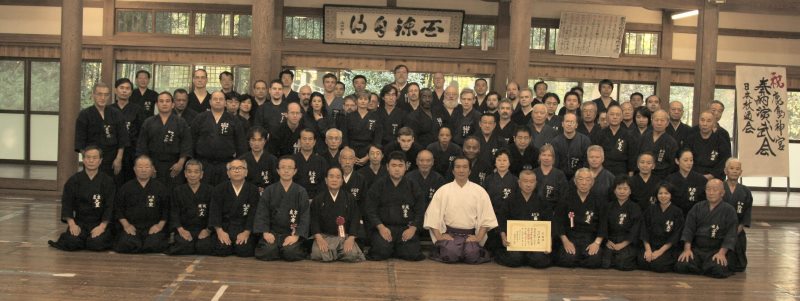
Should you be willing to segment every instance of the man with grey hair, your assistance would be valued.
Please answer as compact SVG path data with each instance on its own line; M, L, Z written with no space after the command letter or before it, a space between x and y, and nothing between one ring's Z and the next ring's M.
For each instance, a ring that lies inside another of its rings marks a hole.
M339 153L337 165L342 168L343 178L343 188L346 192L350 193L363 210L363 200L362 195L366 193L366 184L361 174L355 171L354 167L357 158L353 149L345 146Z
M719 122L725 109L725 105L721 101L717 100L713 100L708 104L708 109L714 116L716 120L713 131L715 132L719 132L720 136L727 139L730 145L730 140L731 136L729 132L720 125ZM693 131L699 131L699 127L697 125L692 128Z
M596 103L591 101L588 101L581 104L580 111L582 115L579 120L579 124L577 128L577 131L589 137L593 144L597 144L597 136L601 129L598 123L598 119L599 115L598 111L598 107Z
M82 152L87 146L96 145L104 155L99 170L113 178L121 172L122 166L122 160L125 148L131 144L122 112L110 105L111 88L105 83L99 82L94 85L92 92L93 105L81 110L76 121L74 144L76 152Z
M581 168L576 171L574 180L575 188L568 191L561 203L555 210L554 237L560 237L562 247L558 252L558 265L565 267L599 268L602 262L601 245L607 234L606 212L607 202L591 191L594 183L594 178L591 171L587 168Z
M531 142L534 147L538 149L542 147L544 144L551 143L552 139L559 135L559 132L551 126L547 124L547 110L546 105L542 104L533 105L531 130Z
M256 238L252 235L253 223L259 199L259 191L256 186L244 180L247 173L247 165L245 160L235 159L226 164L227 174L229 180L219 184L214 189L209 210L209 218L208 225L215 230L211 254L217 256L226 256L234 254L240 257L252 257L254 253Z
M714 132L714 127L716 120L712 112L706 111L700 114L698 130L688 135L684 143L683 147L692 150L694 158L693 170L703 175L708 179L715 178L720 179L724 179L724 170L727 159L731 157L731 145L728 137L722 137L723 134L719 131Z
M512 116L512 120L519 126L528 126L531 122L531 116L533 100L533 91L529 88L523 88L519 93L519 98L518 105L514 112Z
M676 141L669 135L664 135L668 124L668 114L663 110L659 110L652 114L652 129L643 136L639 143L639 155L645 152L649 152L654 155L655 163L653 174L663 179L670 175L675 169L675 158L679 149Z
M340 149L342 148L343 135L342 131L336 128L331 128L326 131L325 136L324 144L326 147L326 149L318 151L319 155L325 159L329 166L338 166L339 164Z
M479 123L481 114L475 108L475 93L472 89L466 88L460 92L461 107L454 110L451 122L451 127L454 131L453 140L456 144L462 145L466 137L474 134L479 127Z
M203 175L203 166L199 161L191 159L185 163L185 173L186 183L175 188L172 195L169 224L173 235L173 241L166 253L170 255L189 255L193 254L204 255L209 255L213 241L211 237L212 233L208 227L209 211L209 206L211 202L213 187L201 182Z
M457 116L457 110L459 107L459 93L457 87L450 85L445 90L443 102L443 110L444 124L452 126L452 123ZM455 132L455 129L452 130Z
M603 164L605 160L605 156L603 148L598 145L591 145L587 150L587 160L588 166L594 178L594 183L591 190L594 193L600 198L607 202L610 201L611 189L615 179L615 175L603 167Z

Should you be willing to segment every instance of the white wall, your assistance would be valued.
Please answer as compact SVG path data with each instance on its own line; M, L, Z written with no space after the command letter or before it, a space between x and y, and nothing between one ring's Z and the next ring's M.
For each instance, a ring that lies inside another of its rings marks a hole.
M243 5L252 4L254 0L117 0L117 2L157 2L190 3L195 3L216 4L232 4ZM285 2L292 2L292 0L289 0Z
M443 9L464 10L467 15L481 15L496 16L498 11L498 3L496 2L475 1L453 0L437 0L433 1L429 0L398 0L396 5L400 8L438 9Z
M52 34L56 35L60 34L61 7L36 7L14 6L3 6L0 10L0 32L5 33L34 34Z
M747 37L719 36L718 41L718 62L764 64L790 66L800 66L800 40L796 39L778 39ZM696 52L696 34L675 33L673 36L673 59L678 60L687 60L691 61L695 60Z
M800 32L800 18L795 16L777 15L747 14L748 13L720 12L719 28L726 28L745 29L758 30L777 31ZM673 21L675 25L697 27L697 16Z
M84 8L83 15L83 36L103 36L103 8Z
M793 155L800 153L800 144L792 143L789 144L790 158L790 162L786 162L790 167L790 175L792 187L800 187L800 157ZM768 182L766 177L745 177L742 182L746 185L756 187L767 187ZM772 188L778 187L777 188L786 187L786 178L773 178ZM743 169L747 168L746 164L744 164Z
M672 55L673 59L678 60L688 60L692 61L695 60L696 54L696 35L694 34L675 33L673 36L673 51Z
M0 10L0 33L31 34L40 34L59 35L61 31L61 7L29 6L3 6ZM103 14L103 8L84 8L83 17L83 36L102 36Z
M386 0L321 0L291 0L283 2L285 6L296 7L318 8L322 8L324 4L348 5L359 6L386 6L387 3Z

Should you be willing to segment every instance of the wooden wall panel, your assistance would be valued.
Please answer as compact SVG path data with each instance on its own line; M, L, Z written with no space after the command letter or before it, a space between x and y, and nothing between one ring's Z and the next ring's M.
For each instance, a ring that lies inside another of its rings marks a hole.
M13 57L36 58L51 58L56 59L60 58L60 47L52 46L54 47L46 46L31 46L9 45L0 45L0 57ZM82 56L84 60L101 60L101 49L97 48L84 48L82 52Z
M600 68L596 67L566 66L542 65L535 65L529 67L530 78L535 78L572 79L579 79L594 80L607 78L612 80L621 81L656 82L658 78L659 73L657 69L649 70L623 69Z
M399 64L403 64L407 66L411 72L439 72L461 74L495 74L495 65L488 63L467 63L436 61L416 60L381 59L377 58L343 57L315 56L298 55L286 54L285 52L281 63L285 66L326 68L345 69L353 69L384 70L389 71Z
M202 63L211 64L234 65L249 65L250 61L250 55L245 53L220 53L198 52L169 51L163 50L128 49L121 49L116 51L116 61L138 61L168 63Z

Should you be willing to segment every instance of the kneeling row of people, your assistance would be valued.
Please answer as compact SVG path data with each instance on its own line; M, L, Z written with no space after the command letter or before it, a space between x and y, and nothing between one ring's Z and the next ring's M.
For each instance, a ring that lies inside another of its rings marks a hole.
M620 177L612 187L617 201L601 202L591 194L594 178L589 169L582 169L575 177L575 187L556 205L535 198L536 176L532 171L522 171L514 197L494 209L484 189L468 180L471 166L465 157L454 160L454 181L437 190L428 206L425 202L424 192L404 177L406 163L402 153L391 153L387 166L388 174L373 185L363 206L342 190L343 174L340 168L330 168L326 175L327 193L320 193L310 204L305 189L292 181L296 168L292 157L281 158L278 164L280 182L268 187L260 197L257 187L244 182L247 166L244 160L232 160L227 167L229 181L212 188L201 183L202 165L195 161L188 163L185 171L187 182L170 193L160 182L152 180L153 164L146 156L138 158L135 165L136 179L127 183L115 194L113 180L97 171L103 156L98 148L88 148L84 153L84 170L74 175L66 184L63 197L62 218L70 226L52 246L66 250L103 250L111 248L120 253L163 252L170 254L200 254L252 256L265 260L303 260L311 244L311 259L326 261L359 261L365 258L355 238L371 238L370 259L382 260L393 256L408 260L422 260L418 229L424 225L435 243L431 258L444 262L486 263L491 257L484 245L495 254L495 260L502 265L545 267L555 262L561 266L612 267L624 270L640 267L662 272L675 269L681 272L703 273L722 278L744 265L728 266L727 261L745 255L736 246L737 235L743 234L733 207L722 201L723 183L715 179L706 186L708 201L699 203L689 213L685 226L681 210L670 203L672 193L667 185L661 185L658 194L659 205L650 206L643 215L638 205L630 201L630 184L627 177ZM504 248L511 244L505 234L506 220L552 220L556 254L509 252ZM173 233L172 244L168 243L167 220ZM107 230L112 214L119 223ZM679 240L685 243L684 251L679 254Z
M681 209L671 202L675 191L671 184L663 182L658 186L657 203L642 210L640 206L630 200L631 184L626 176L617 177L611 189L614 196L612 202L605 202L591 190L594 179L589 169L580 169L575 178L575 188L568 192L562 202L554 207L533 197L537 179L533 173L523 171L519 178L519 190L498 213L500 226L495 237L497 244L486 244L494 247L495 259L500 264L513 267L526 265L542 268L555 264L566 267L611 268L622 270L644 269L659 272L675 271L681 273L703 274L713 277L724 278L746 268L744 224L740 224L736 209L722 198L726 192L722 180L712 179L706 186L707 199L694 205L685 217ZM505 232L506 220L551 220L554 240L552 253L528 252L509 252L505 249L511 244ZM736 183L741 165L733 159L728 165L729 175L734 175L733 184L752 197L746 188Z
M388 164L388 176L378 179L374 186L392 191L369 191L375 201L367 205L358 204L352 194L342 189L344 178L341 167L331 167L324 178L328 189L310 201L306 189L292 180L297 170L294 158L287 156L279 159L277 171L281 181L267 187L260 195L257 187L246 182L247 164L244 160L234 159L226 165L229 180L215 187L202 183L203 168L201 162L190 160L185 167L186 184L178 186L171 192L160 182L153 179L153 162L146 156L137 157L134 168L136 178L115 191L112 178L99 171L102 154L99 149L91 147L84 150L84 170L73 175L66 184L62 200L62 219L69 227L57 240L48 242L54 247L64 250L112 250L122 253L147 253L232 255L270 260L274 259L299 260L306 258L308 247L312 243L311 258L326 261L338 260L359 261L366 258L354 240L358 237L367 243L364 223L374 225L374 237L383 237L386 242L373 244L371 259L387 259L397 250L398 257L413 260L423 260L416 229L421 229L425 203L424 191L404 178L406 163L403 153L394 153Z

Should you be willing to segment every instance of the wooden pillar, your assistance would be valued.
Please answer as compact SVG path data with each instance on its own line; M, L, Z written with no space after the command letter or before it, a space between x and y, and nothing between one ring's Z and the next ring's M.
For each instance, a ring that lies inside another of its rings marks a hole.
M250 55L251 64L250 83L260 80L269 81L277 77L277 73L272 66L272 54L273 44L280 38L273 29L273 24L275 17L275 0L261 0L253 2L252 13L251 57Z
M699 120L699 115L708 105L714 96L717 56L719 13L719 7L715 4L704 1L704 5L700 10L698 17L697 42L694 82L693 124L698 124Z
M508 59L508 71L509 81L516 81L521 88L527 87L529 63L530 57L530 49L531 13L531 1L525 0L513 0L510 4L510 27L509 31L510 35L509 40Z
M500 1L498 4L498 11L496 23L496 33L495 50L499 55L499 57L508 58L509 40L510 16L510 3L506 1ZM509 78L509 61L506 59L497 59L496 64L495 77L493 82L494 90L502 94L500 95L505 95L505 88Z
M101 81L107 84L112 85L115 80L115 71L114 46L103 46L101 49L101 60L102 64L101 77ZM135 86L135 78L131 78L130 80L134 81L134 88Z
M283 69L282 58L283 32L283 21L284 17L283 10L285 0L274 0L273 10L274 14L273 20L270 22L273 33L278 33L273 35L273 40L271 43L273 46L271 50L272 54L271 63L271 72L270 74L272 79L278 79L278 73Z
M57 175L58 190L61 191L67 179L76 172L78 163L77 155L74 150L75 122L79 112L80 106L82 69L81 65L82 57L82 27L83 5L82 0L62 0L61 31L60 70L59 129Z
M662 29L660 51L661 61L669 62L672 60L673 40L673 33L674 23L671 17L671 12L665 9L662 13ZM656 93L661 100L661 105L663 109L668 110L670 99L670 93L672 77L672 68L660 68L659 71Z
M116 65L114 57L114 46L108 45L101 48L101 60L102 64L101 81L111 85L115 78L115 69ZM109 39L113 38L115 25L115 0L105 0L103 8L103 37Z

